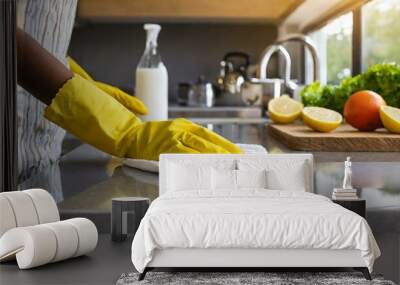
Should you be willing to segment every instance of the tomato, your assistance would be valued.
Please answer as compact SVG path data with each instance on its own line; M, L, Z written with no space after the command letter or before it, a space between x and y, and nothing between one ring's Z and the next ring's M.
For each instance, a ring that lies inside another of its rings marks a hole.
M361 131L372 131L383 126L380 117L379 110L381 106L386 104L383 98L378 94L372 91L366 90L362 90L364 91L359 91L351 95L346 102L344 108L344 115L346 122L355 128Z

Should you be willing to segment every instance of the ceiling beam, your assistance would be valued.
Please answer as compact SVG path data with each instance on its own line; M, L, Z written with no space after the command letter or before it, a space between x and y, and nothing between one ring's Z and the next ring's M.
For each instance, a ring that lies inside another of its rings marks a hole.
M269 22L277 24L281 22L305 0L227 0L223 1L219 0L133 0L80 0L78 8L78 17L85 20L109 22L110 21L123 22L130 21L137 22L149 20L153 20L159 22L207 22L211 21L222 22Z

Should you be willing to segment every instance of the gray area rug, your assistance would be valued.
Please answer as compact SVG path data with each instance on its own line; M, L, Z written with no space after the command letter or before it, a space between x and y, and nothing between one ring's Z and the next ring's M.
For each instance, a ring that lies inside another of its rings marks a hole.
M377 285L396 285L392 281L384 280L382 276L378 275L372 275L373 281L366 280L361 273L357 272L264 272L175 272L148 272L144 280L138 281L138 273L132 273L122 274L115 285L132 285L141 284L139 285L154 284L160 285L167 284L175 285L194 284L232 285L241 284L239 285L254 284L281 285L313 284L336 285L356 285L360 284Z

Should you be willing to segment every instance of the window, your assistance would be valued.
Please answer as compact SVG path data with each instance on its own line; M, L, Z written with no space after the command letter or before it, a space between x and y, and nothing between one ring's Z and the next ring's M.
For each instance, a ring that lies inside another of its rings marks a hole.
M352 38L353 20L352 13L348 13L331 22L319 30L308 35L312 38L316 45L320 56L321 66L321 72L320 76L322 84L338 84L342 79L351 75L352 55ZM312 69L312 66L310 57L306 52L306 70ZM306 74L306 82L309 82L310 74Z
M364 71L374 64L389 62L393 62L400 63L400 0L372 0L356 10L353 18L353 12L348 13L332 21L320 29L309 34L314 41L320 54L321 66L321 71L320 76L322 84L336 84L351 74L353 63L355 72ZM305 83L310 83L312 80L312 63L309 55L306 51L305 66L306 70ZM353 50L352 44L356 45Z
M400 63L400 0L375 0L366 4L362 9L362 69L365 70L370 66L378 63L387 62L395 62Z

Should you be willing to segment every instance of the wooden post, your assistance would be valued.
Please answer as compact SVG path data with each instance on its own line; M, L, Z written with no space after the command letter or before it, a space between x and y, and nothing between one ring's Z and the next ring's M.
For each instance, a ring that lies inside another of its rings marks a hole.
M353 23L352 46L352 76L359 75L362 71L362 13L362 7L359 7L353 11Z

